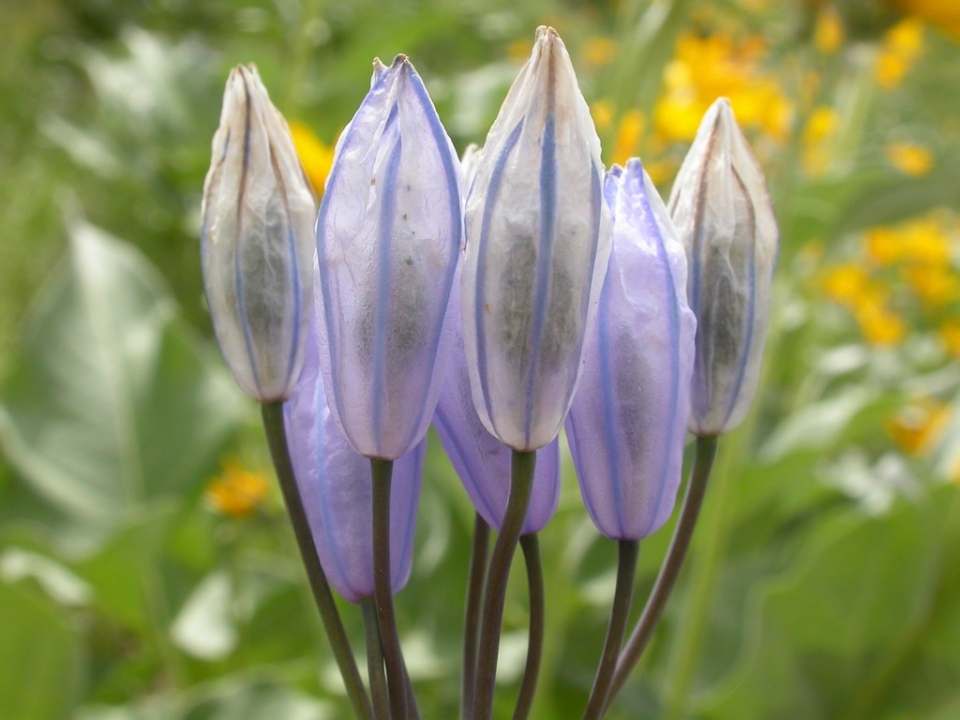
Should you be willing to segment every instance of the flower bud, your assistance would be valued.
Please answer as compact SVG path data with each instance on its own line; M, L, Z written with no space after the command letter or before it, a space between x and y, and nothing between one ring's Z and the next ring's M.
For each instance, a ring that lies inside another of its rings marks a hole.
M455 285L451 300L452 320L455 324L454 343L446 381L442 389L434 418L434 424L442 444L475 507L487 524L499 531L504 518L511 482L511 451L485 429L478 416L473 402L460 325L460 294ZM556 439L537 451L531 499L521 534L538 533L548 522L558 507L560 484L559 443Z
M686 250L690 271L687 288L689 303L698 320L692 394L690 431L697 435L717 435L735 428L744 418L756 392L770 308L773 275L777 258L778 231L769 192L761 169L736 122L728 99L720 98L708 110L675 181L669 203L670 212Z
M216 336L227 363L242 391L263 403L287 398L299 375L306 331L311 312L313 232L317 204L300 164L286 122L272 104L254 66L234 67L227 81L219 127L213 139L213 160L205 181L202 214L201 254L205 291Z
M374 595L373 539L371 519L372 483L370 460L352 450L332 417L319 370L316 352L308 352L300 379L284 408L289 450L298 487L321 564L331 584L341 596L354 604ZM410 451L395 461L391 486L391 587L397 593L408 580L411 571L416 512L418 504L426 443L424 438ZM310 332L310 347L315 349L316 337Z
M375 66L372 87L339 142L317 221L318 294L317 298L321 368L333 416L353 448L364 456L395 459L423 439L436 406L450 334L444 330L447 307L462 239L462 211L457 158L419 76L405 56L398 56L390 67Z
M527 452L545 446L555 438L569 408L581 366L582 340L591 319L609 253L609 223L602 198L602 170L599 139L564 46L554 29L541 27L531 56L510 89L479 158L466 209L467 242L463 280L463 334L474 401L484 427L511 448Z
M603 192L613 212L612 251L595 321L585 341L584 371L566 422L567 435L585 504L594 523L605 536L620 540L638 540L657 530L670 515L680 480L685 432L688 421L696 320L686 301L687 266L684 250L661 199L638 159L631 159L624 170L615 166L607 175Z

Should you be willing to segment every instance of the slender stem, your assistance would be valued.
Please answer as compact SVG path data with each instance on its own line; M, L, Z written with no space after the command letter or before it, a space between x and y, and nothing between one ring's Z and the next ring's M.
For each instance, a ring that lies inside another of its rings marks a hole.
M266 434L272 458L303 563L305 567L316 604L354 712L362 720L373 720L371 706L329 585L317 554L306 513L296 482L288 449L281 401L262 404L262 415Z
M511 487L505 514L492 554L487 581L478 655L473 720L489 720L491 716L502 621L509 571L529 505L536 458L535 452L513 451Z
M364 598L361 602L365 632L369 683L373 702L374 715L377 720L389 720L390 713L386 680L383 662L383 654L375 603L372 598Z
M615 591L607 633L596 677L583 716L584 720L595 720L602 717L610 691L617 662L629 618L630 607L632 602L633 588L639 550L639 540L620 540L618 544L618 566Z
M406 682L405 670L393 606L390 547L390 502L393 461L371 458L373 500L372 506L374 572L374 594L387 674L392 720L403 720L407 718Z
M666 605L686 556L702 505L710 474L716 454L718 438L714 435L697 438L695 459L682 508L669 549L642 614L619 658L606 701L607 707L623 686L632 670L640 660Z
M475 517L472 551L465 611L460 716L461 720L467 720L474 702L477 656L477 648L479 640L481 614L490 531L489 526L478 512Z
M520 537L520 544L524 557L528 579L530 610L528 649L524 672L513 720L526 720L531 710L537 685L542 656L545 631L545 599L543 570L537 534L529 534Z

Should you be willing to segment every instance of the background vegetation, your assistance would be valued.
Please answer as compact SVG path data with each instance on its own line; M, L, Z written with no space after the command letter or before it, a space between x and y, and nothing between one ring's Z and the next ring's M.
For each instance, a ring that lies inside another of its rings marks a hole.
M336 137L366 92L372 57L406 52L418 67L459 150L482 139L540 24L557 26L569 47L611 163L639 153L664 195L706 107L717 95L728 95L770 178L783 234L764 385L749 422L725 439L690 560L653 645L610 717L729 720L859 718L952 720L960 716L960 313L960 92L960 5L952 0L779 0L467 1L175 0L0 3L0 566L0 717L16 720L178 720L347 717L349 712L313 608L273 479L255 408L233 385L210 338L198 264L199 203L224 81L231 65L254 60L280 109L292 120L303 162L320 191ZM460 627L473 510L436 441L428 459L412 580L398 599L399 623L425 718L454 718L457 703ZM560 720L579 716L599 657L613 586L614 546L598 537L584 513L568 462L560 511L542 535L548 590L547 653L534 718ZM523 659L527 609L521 567L507 605L499 713L508 718ZM669 537L669 527L642 546L637 601L646 597ZM361 637L357 612L343 606L353 638Z

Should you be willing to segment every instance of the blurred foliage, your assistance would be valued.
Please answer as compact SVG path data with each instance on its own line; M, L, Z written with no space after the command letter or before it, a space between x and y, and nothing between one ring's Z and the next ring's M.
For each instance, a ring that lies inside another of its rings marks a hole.
M235 390L213 346L200 283L197 240L201 191L226 71L237 62L255 61L277 104L296 125L298 146L314 186L321 187L334 141L367 90L371 58L405 52L415 61L458 148L481 141L540 23L556 25L568 45L611 163L638 154L665 194L704 109L717 95L728 95L770 178L782 232L777 294L763 389L749 424L726 438L687 569L647 656L610 715L615 718L863 718L951 720L960 716L960 453L960 274L960 94L946 91L960 75L957 3L920 0L696 0L401 2L293 0L120 2L115 0L0 4L0 211L0 704L0 717L15 720L171 720L346 717L349 712L298 563L253 407ZM399 623L425 718L453 717L457 703L461 616L473 511L435 441L427 462L413 579L398 599ZM568 466L560 511L542 535L548 606L547 648L534 718L550 720L579 716L599 657L613 585L614 549L592 530ZM497 717L509 717L522 665L527 622L523 570L517 566L508 600ZM669 526L643 544L637 592L639 603L649 590L669 538ZM343 605L349 633L360 648L359 613Z

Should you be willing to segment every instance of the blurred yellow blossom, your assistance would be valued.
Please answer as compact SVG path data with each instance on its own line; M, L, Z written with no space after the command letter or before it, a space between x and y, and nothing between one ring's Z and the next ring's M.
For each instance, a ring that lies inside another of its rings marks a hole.
M528 39L518 39L510 43L507 49L507 54L510 60L519 63L525 62L530 55L533 45Z
M828 271L823 280L823 289L827 297L835 302L849 307L854 305L867 291L870 285L870 278L863 266L855 263L836 265Z
M923 45L923 25L917 18L908 18L899 22L884 34L876 61L875 76L878 83L883 89L892 89L897 87L920 55Z
M307 177L317 197L322 196L326 180L332 165L334 152L332 148L324 144L312 131L308 126L303 123L294 120L289 122L290 131L298 155Z
M613 104L608 100L598 100L590 105L590 112L598 131L604 131L608 129L612 126L615 112Z
M814 33L814 44L818 51L825 55L831 55L836 53L843 43L844 39L844 29L842 20L836 8L832 6L823 6L818 13Z
M223 462L222 472L210 482L206 490L206 498L211 507L221 514L236 518L246 518L252 516L262 504L269 493L270 486L265 475L248 470L236 459L228 459Z
M911 176L921 176L929 172L933 165L933 155L929 149L920 145L900 142L891 144L886 147L885 152L888 159L892 164L904 173Z
M806 172L812 175L822 174L828 168L832 155L832 144L838 125L838 118L836 110L828 106L818 106L813 109L804 127L802 139L803 154L802 158L803 166Z
M939 333L941 341L946 351L951 357L960 358L960 320L948 320L939 327Z
M729 98L741 127L761 129L777 141L785 138L791 121L792 105L781 91L777 78L762 69L761 64L767 53L766 42L760 36L751 36L738 40L725 32L703 38L686 32L678 40L675 58L665 68L663 93L655 108L653 121L656 131L668 142L692 141L703 115L714 100L721 96Z
M877 299L869 296L857 303L853 310L855 316L865 340L870 344L881 347L891 347L900 343L906 335L907 327L903 320L898 315Z
M960 4L955 0L893 0L893 4L905 14L912 15L923 20L956 38L960 38Z
M641 111L634 109L625 113L618 124L613 156L613 162L624 166L627 160L637 154L644 129L644 117Z
M904 279L924 305L930 308L937 308L948 304L960 299L960 277L951 268L940 265L917 264L903 269Z
M585 59L588 63L598 67L609 65L615 60L618 50L617 42L609 38L600 36L594 36L587 41L583 49L583 54Z
M929 398L923 398L887 420L886 429L890 437L901 451L911 455L920 455L931 448L947 425L951 414L951 406Z

